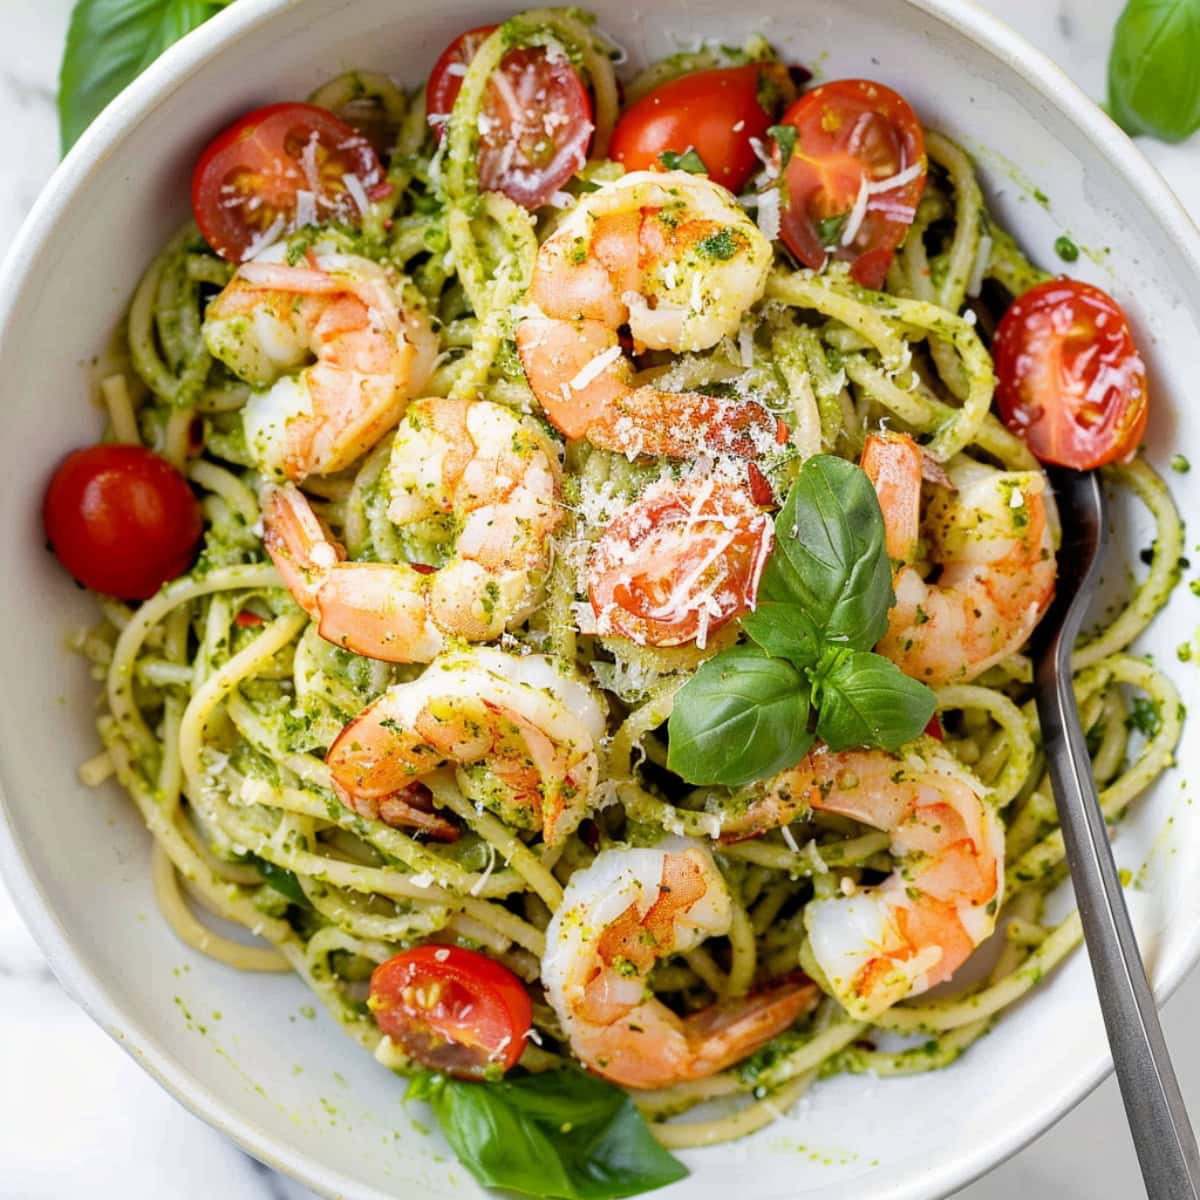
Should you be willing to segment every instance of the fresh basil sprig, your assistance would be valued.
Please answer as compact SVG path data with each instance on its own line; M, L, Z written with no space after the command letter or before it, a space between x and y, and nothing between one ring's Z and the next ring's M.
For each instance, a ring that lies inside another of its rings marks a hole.
M703 159L694 148L690 147L682 153L668 150L661 152L658 156L659 160L666 170L679 170L695 174L708 174L709 170Z
M406 1097L426 1100L459 1160L482 1185L563 1200L612 1200L655 1189L687 1176L687 1170L655 1140L639 1111L624 1091L594 1076L571 1068L493 1082L465 1082L429 1072L413 1078Z
M740 786L798 763L818 738L835 750L863 747L894 749L920 734L932 716L937 702L932 691L871 650L887 628L887 614L894 601L883 519L875 492L866 474L851 462L821 454L807 460L775 521L776 543L760 582L758 607L741 622L752 643L725 650L704 663L676 695L669 723L669 768L691 783Z
M779 149L780 155L779 167L781 171L786 168L794 151L798 135L798 127L788 124L776 124L769 127L766 132L775 142Z
M1200 127L1200 0L1129 0L1116 26L1108 70L1109 111L1115 120L1130 134L1146 134L1171 142L1183 140Z
M60 70L58 101L61 143L64 154L104 107L167 48L228 4L232 0L75 0Z

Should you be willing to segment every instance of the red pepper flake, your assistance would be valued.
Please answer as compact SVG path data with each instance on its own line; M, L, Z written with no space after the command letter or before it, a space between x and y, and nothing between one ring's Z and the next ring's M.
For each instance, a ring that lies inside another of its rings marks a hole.
M421 574L426 575L432 574L436 572L436 568L427 564L417 563L414 562L409 564L415 571Z
M786 445L789 439L790 433L787 425L781 418L777 418L776 437L777 444L782 445Z
M924 733L940 741L944 741L944 735L942 727L936 713L930 720L925 729Z
M266 623L265 618L249 609L243 609L238 612L235 618L235 624L241 628L251 628L260 626Z
M751 462L747 464L749 488L751 498L755 504L761 507L768 507L775 505L775 496L771 485L764 474L755 463Z

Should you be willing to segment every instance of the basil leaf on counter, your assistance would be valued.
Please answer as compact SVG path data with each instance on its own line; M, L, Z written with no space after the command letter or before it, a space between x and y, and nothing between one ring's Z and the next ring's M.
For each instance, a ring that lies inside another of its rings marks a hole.
M692 783L739 786L796 764L811 747L809 684L801 671L782 658L772 658L755 646L738 646L722 652L701 665L685 686L677 693L669 721L668 768Z
M1108 93L1110 114L1130 134L1146 134L1171 142L1183 140L1200 128L1200 0L1129 0L1117 23L1108 68Z
M886 632L888 611L893 601L890 564L885 551L885 530L877 497L868 476L852 462L830 455L817 455L806 461L775 523L777 545L764 570L759 590L760 600L795 603L805 610L824 640L857 649L870 649Z
M866 746L894 750L920 735L936 709L936 697L928 687L906 675L891 661L874 653L862 651L845 651L820 677L815 688L818 713L816 735L834 751Z
M220 10L232 0L75 0L60 70L58 102L61 146L65 153L102 109L168 47Z
M509 1189L532 1196L571 1200L614 1200L659 1188L687 1176L686 1168L658 1144L629 1095L614 1085L582 1071L567 1069L493 1082L466 1082L427 1072L413 1079L406 1096L428 1101L443 1132L464 1167L484 1186Z

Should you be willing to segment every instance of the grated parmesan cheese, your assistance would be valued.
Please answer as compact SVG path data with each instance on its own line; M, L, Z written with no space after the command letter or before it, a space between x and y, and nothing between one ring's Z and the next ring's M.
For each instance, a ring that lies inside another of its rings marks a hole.
M753 334L747 326L743 325L738 330L738 347L742 366L748 368L754 365L754 351Z
M489 843L489 858L487 866L482 874L469 889L469 894L474 897L478 896L492 874L497 858L494 846Z
M345 173L342 178L346 189L363 215L368 214L369 202L364 186L356 174L352 173Z
M297 227L301 227L309 225L316 224L318 219L316 205L316 199L313 193L305 189L298 189L296 193L296 204L295 219Z
M778 188L771 188L759 194L758 205L757 224L764 237L769 241L777 240L780 232L781 214L780 194Z
M619 344L610 347L594 356L588 363L584 365L570 381L568 387L577 392L582 391L587 387L606 370L606 368L622 356L622 349Z
M870 186L866 178L864 177L841 234L840 243L842 247L848 247L855 241L859 234L867 213L867 207L870 197Z
M286 226L285 218L279 214L268 228L264 230L253 238L247 249L245 257L246 261L252 260L262 255L274 245L279 237L284 233Z

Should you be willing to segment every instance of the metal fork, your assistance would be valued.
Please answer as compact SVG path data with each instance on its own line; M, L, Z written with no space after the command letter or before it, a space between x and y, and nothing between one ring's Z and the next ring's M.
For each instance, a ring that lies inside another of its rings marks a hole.
M1105 501L1098 474L1053 468L1049 472L1062 515L1063 543L1058 555L1058 594L1034 638L1036 699L1046 758L1064 839L1065 850L1116 1072L1149 1200L1200 1200L1200 1154L1171 1061L1123 895L1075 701L1071 657L1080 627L1097 586L1106 530Z

